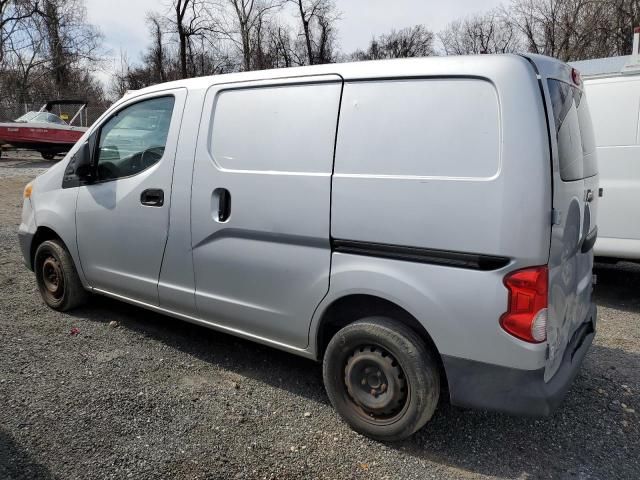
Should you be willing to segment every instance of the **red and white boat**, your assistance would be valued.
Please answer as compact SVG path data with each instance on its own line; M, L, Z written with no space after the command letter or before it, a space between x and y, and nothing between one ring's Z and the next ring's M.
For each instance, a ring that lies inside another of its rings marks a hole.
M39 111L30 111L13 122L5 123L0 123L0 145L7 144L17 148L39 151L43 158L50 160L54 159L55 155L66 153L80 138L86 131L87 127L71 125L78 118L82 118L82 113L87 105L86 101L78 100L55 100L47 102ZM57 115L50 112L55 105L70 105L81 105L73 118L67 123Z

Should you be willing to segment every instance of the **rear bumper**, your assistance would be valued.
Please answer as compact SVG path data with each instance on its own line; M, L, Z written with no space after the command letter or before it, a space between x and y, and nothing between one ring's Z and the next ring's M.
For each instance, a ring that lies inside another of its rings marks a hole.
M448 381L451 404L458 406L498 411L517 415L546 416L551 414L561 403L578 371L595 335L596 307L593 303L588 317L576 332L566 350L559 370L549 382L544 382L544 369L528 371L487 364L459 358L443 356L443 361Z

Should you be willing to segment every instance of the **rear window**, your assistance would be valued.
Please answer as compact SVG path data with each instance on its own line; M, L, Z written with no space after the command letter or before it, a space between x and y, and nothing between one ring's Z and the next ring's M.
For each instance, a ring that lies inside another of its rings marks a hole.
M586 99L580 90L564 82L557 80L549 80L548 84L552 106L558 150L560 174L563 181L573 181L597 175L597 167L591 120L588 109Z

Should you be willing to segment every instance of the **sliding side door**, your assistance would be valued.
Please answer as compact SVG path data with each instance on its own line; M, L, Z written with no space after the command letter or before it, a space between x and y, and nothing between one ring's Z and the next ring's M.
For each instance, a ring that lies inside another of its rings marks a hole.
M224 327L298 348L307 347L309 323L314 310L328 290L330 262L330 194L334 146L342 85L340 77L331 75L291 80L214 86L207 92L197 146L192 188L191 215L193 258L196 287L196 300L199 316Z

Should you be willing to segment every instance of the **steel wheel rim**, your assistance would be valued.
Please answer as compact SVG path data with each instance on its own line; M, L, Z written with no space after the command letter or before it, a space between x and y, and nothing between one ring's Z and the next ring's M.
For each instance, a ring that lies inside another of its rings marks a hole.
M63 297L64 291L64 275L59 261L53 256L49 255L44 260L41 267L42 279L45 294L56 301Z
M343 369L347 403L351 410L364 421L380 426L393 424L403 416L409 404L410 390L404 371L399 363L392 354L381 346L373 345L365 345L355 349L347 356Z

